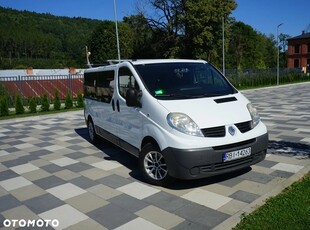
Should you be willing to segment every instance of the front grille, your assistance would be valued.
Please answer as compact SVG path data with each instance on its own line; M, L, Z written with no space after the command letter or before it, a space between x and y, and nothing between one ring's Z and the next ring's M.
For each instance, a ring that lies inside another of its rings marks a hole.
M217 171L223 170L231 168L236 167L243 165L249 165L252 163L253 159L254 156L249 156L247 157L231 161L225 162L216 163L208 165L206 165L199 167L201 173L205 173Z
M217 127L213 127L209 128L201 129L202 132L205 137L212 137L210 138L219 137L225 137L226 133L226 129L225 126L219 126ZM252 121L245 121L247 122L243 122L235 124L235 126L239 129L241 133L244 133L250 131L252 128Z
M235 124L242 134L243 133L250 131L252 128L252 121L248 121L244 122Z
M226 133L225 128L225 126L220 126L218 127L206 128L201 130L204 136L207 137L224 137Z
M244 147L247 145L254 143L256 140L256 138L252 138L254 139L251 139L244 141L231 144L218 146L214 146L213 149L217 151L220 150L235 148Z

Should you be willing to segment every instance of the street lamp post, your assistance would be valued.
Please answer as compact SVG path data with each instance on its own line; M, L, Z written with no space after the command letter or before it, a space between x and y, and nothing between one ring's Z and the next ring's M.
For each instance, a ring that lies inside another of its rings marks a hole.
M278 25L277 28L277 85L279 85L279 34L278 36L279 31L279 27L284 24L282 23Z
M223 61L222 59L223 63L222 66L223 70L223 74L225 77L225 33L224 35L225 31L224 22L224 17L222 17L222 57Z
M114 9L115 25L116 31L117 47L118 59L120 62L121 57L120 59L120 50L119 43L118 28L117 20L116 9L116 0L114 0Z

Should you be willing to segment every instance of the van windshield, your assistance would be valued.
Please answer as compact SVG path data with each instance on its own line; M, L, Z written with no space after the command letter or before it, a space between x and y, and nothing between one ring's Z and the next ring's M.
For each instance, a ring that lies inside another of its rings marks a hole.
M197 98L204 97L220 96L237 93L236 91L226 79L211 65L207 63L187 63L182 62L178 63L159 63L153 64L135 65L137 71L140 75L150 93L155 97L162 100Z

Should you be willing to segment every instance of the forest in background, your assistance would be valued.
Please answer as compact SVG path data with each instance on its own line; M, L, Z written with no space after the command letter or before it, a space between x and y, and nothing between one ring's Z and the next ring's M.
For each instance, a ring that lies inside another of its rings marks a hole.
M41 14L25 11L19 11L0 7L0 69L23 69L27 67L40 68L63 68L72 66L77 67L85 67L85 46L91 32L100 24L100 20L94 20L83 18L58 17L48 14Z
M227 69L268 68L276 67L277 50L275 38L272 34L268 36L256 31L250 26L229 17L231 13L237 6L234 0L225 1L209 0L207 6L204 0L195 1L188 0L186 5L182 4L186 1L174 0L165 1L161 0L149 0L154 10L158 12L159 18L149 18L141 12L124 18L119 23L119 31L121 59L163 58L183 58L204 59L211 62L220 69L222 68L222 19L225 19L225 60ZM54 16L50 14L41 14L25 11L19 11L0 7L0 69L23 69L28 67L39 68L60 68L73 67L86 68L85 46L89 47L92 62L99 64L109 59L117 59L115 25L113 21L102 21L77 17L73 18ZM286 67L285 46L285 36L281 35L283 37L281 51L280 66Z

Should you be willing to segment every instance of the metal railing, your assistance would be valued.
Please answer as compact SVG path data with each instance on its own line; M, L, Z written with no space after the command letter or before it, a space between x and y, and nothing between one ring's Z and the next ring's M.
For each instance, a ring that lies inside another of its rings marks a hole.
M226 76L232 84L236 87L240 89L257 87L264 86L268 86L277 85L277 68L271 69L254 69L232 70L226 70ZM279 75L280 84L291 83L308 80L310 79L307 75L302 72L301 69L281 68Z
M25 100L26 100L32 97L40 97L44 94L47 94L50 99L53 99L55 95L55 91L58 90L60 99L64 99L69 92L72 98L76 98L78 93L83 93L83 81L84 77L83 74L71 74L67 75L40 75L28 76L30 75L22 76L10 76L0 77L0 94L9 96L10 105L12 103L17 95L19 95Z
M68 75L54 75L14 76L0 77L0 96L5 95L9 97L9 102L11 106L14 104L15 96L20 95L25 101L32 97L40 97L45 93L47 93L49 98L53 100L56 88L59 93L60 99L64 99L68 92L69 92L72 98L76 98L78 93L83 93L83 86L84 74L70 74ZM226 76L229 80L236 88L241 89L259 87L277 85L277 68L272 69L255 69L233 70L226 70ZM297 82L302 81L309 81L310 79L309 75L305 74L299 69L290 69L284 68L280 70L280 84Z

